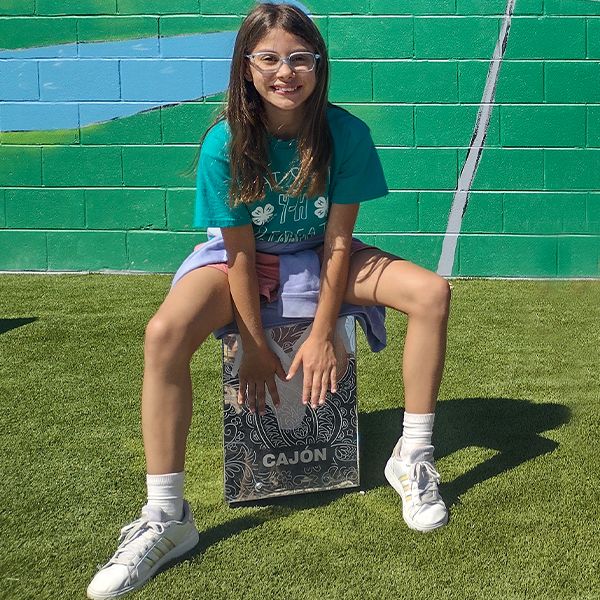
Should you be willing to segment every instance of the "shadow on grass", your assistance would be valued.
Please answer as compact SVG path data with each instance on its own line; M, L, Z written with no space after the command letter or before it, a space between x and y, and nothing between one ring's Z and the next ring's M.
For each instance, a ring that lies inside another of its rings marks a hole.
M477 484L501 474L534 458L554 451L558 444L541 436L543 432L557 428L570 420L570 410L565 406L557 404L537 404L523 399L495 398L467 398L442 401L438 404L434 439L437 460L467 447L479 447L497 451L494 456L441 487L442 496L450 508L459 502L460 496ZM367 491L387 484L383 474L385 464L400 434L403 411L399 408L359 414L361 489ZM201 533L201 540L187 558L201 553L215 543L272 520L282 518L296 511L327 505L347 493L356 493L355 489L290 496L236 504L237 507L247 506L262 507L262 510L250 516L236 518Z
M455 479L441 486L441 493L449 508L458 502L460 496L479 483L501 474L534 458L552 452L558 447L557 443L541 436L543 432L554 429L570 421L570 410L564 405L547 403L539 404L520 399L498 398L467 398L442 401L437 405L434 439L436 460L469 447L477 447L496 451L495 455ZM362 445L361 460L361 477L363 489L371 489L387 484L383 474L385 464L398 436L403 410L397 409L359 415Z
M0 319L0 334L2 334L17 328L28 324L37 320L37 317L23 317L25 318L20 318Z

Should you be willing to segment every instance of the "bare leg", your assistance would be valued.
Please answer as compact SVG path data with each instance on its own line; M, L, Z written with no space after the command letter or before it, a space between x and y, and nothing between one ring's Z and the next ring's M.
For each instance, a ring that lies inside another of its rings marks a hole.
M145 364L142 397L142 428L148 475L181 472L184 467L186 442L192 416L192 393L189 364L192 355L212 331L232 321L233 317L227 275L217 269L206 267L191 272L177 283L147 326L145 341Z
M403 357L403 376L405 392L405 407L407 412L423 414L434 412L444 365L450 297L449 284L441 277L416 265L379 250L364 250L352 256L345 302L367 305L379 304L404 312L409 317Z

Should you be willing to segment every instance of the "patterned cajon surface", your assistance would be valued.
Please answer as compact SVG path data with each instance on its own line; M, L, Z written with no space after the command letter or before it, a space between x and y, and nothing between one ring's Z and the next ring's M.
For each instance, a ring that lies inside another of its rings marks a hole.
M238 373L242 350L239 335L226 335L223 339L224 443L224 470L225 498L230 503L286 495L359 486L358 439L358 426L356 396L356 351L355 322L353 317L342 317L338 319L336 335L336 354L338 365L338 385L335 395L328 392L326 404L315 410L301 403L303 374L301 369L290 382L276 381L281 403L276 410L267 392L266 415L253 414L237 403ZM281 360L283 368L287 372L297 350L309 334L311 324L288 325L266 330L268 343Z

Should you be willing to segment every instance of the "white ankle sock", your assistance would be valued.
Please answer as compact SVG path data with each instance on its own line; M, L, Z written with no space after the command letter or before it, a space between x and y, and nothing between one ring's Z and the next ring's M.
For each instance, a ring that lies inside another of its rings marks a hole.
M181 520L183 513L183 498L184 476L184 472L156 475L151 475L147 474L148 505L159 508L165 513L167 520Z
M409 413L405 411L403 422L402 445L401 454L404 458L413 450L420 447L431 445L432 436L435 413L423 414Z

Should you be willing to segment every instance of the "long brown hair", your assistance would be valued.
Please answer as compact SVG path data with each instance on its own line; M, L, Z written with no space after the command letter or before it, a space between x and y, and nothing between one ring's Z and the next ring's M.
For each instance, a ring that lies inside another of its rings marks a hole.
M299 161L299 170L289 190L290 195L299 195L304 189L312 196L323 193L326 187L332 144L326 117L329 70L327 52L324 40L316 26L303 11L289 4L262 3L256 6L244 20L236 38L231 66L230 79L225 108L216 120L226 119L231 132L229 155L231 180L230 187L230 201L233 206L262 199L265 192L265 178L274 190L278 186L268 166L269 154L267 120L262 100L251 81L247 80L245 76L248 63L246 57L267 34L275 28L279 28L302 39L320 57L315 67L316 87L304 105L304 118L300 126L297 142Z

